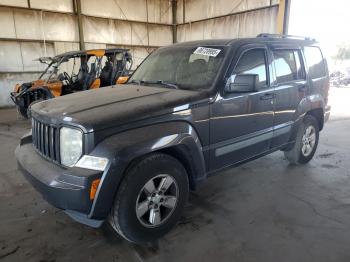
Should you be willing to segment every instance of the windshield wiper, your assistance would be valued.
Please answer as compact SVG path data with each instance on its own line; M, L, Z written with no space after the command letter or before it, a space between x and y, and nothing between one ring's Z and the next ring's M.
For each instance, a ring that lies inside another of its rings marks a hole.
M178 86L176 84L168 82L162 80L150 81L145 81L141 80L141 82L140 80L141 84L158 84L163 85L170 88L177 89L178 89Z
M156 84L160 84L174 89L178 89L179 88L176 84L168 82L162 80L158 80L157 79Z
M174 89L178 89L178 86L176 84L161 80L152 81L142 80L131 80L130 83L134 83L139 85L142 84L158 84Z

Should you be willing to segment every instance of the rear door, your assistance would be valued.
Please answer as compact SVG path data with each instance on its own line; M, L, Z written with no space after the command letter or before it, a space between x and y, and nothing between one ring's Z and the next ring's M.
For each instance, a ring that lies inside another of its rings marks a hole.
M306 91L307 84L301 49L289 46L279 46L271 48L273 62L274 74L273 87L275 88L274 109L274 131L273 138L271 142L271 149L282 145L288 142L290 137L292 125L296 120L298 106L306 96Z

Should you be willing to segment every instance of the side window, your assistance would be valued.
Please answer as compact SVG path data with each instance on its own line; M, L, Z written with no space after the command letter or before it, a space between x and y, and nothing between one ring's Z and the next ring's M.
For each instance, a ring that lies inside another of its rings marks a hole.
M304 79L302 80L306 79L306 76L304 67L302 62L300 61L302 61L301 52L296 50L295 52L294 50L294 56L296 60L297 70L297 78L300 79Z
M253 49L246 52L242 55L235 68L231 77L235 78L234 77L239 74L257 74L259 77L259 88L267 86L267 77L266 62L265 49Z
M309 74L312 79L318 78L326 76L325 64L323 58L321 51L318 47L304 47L304 52L306 60L309 70Z
M276 73L277 83L282 83L303 79L305 79L304 71L301 62L299 51L295 50L274 50L273 52L275 69Z

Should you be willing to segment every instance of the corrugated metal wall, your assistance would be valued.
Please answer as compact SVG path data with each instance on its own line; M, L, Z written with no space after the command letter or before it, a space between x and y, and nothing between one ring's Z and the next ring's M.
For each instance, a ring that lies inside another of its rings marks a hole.
M254 36L262 32L269 33L276 33L276 23L278 11L278 0L214 0L178 0L177 11L177 41L184 41L213 38L232 38Z
M12 105L8 95L17 82L29 81L36 77L43 68L40 63L33 60L41 56L50 56L64 52L79 49L79 35L78 20L74 8L73 0L0 0L0 106ZM172 10L172 0L106 0L102 1L90 0L81 0L82 24L86 49L113 47L117 46L130 48L134 58L136 67L154 48L173 43ZM255 35L260 32L275 32L278 7L278 0L177 0L177 11L176 15L177 29L177 41L184 41L209 38L229 38Z

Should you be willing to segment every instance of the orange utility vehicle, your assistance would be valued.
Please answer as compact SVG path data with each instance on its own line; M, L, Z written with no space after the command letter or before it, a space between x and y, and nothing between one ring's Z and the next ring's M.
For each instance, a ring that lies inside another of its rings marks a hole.
M76 92L108 86L118 83L122 84L126 82L132 65L132 59L131 55L127 49L114 48L112 49L99 49L83 51L76 51L68 52L52 57L42 57L38 59L41 63L47 64L47 67L37 80L34 81L16 85L14 92L11 92L11 98L16 105L21 115L26 118L30 117L30 106L40 101Z

